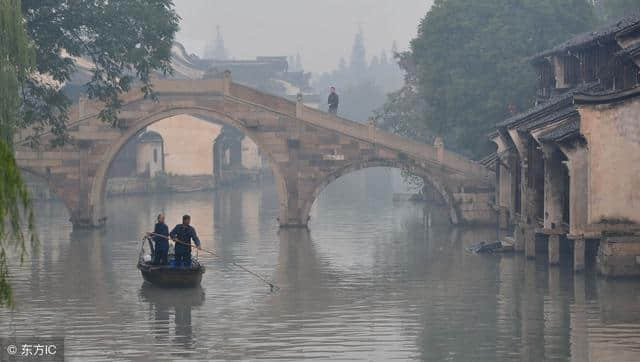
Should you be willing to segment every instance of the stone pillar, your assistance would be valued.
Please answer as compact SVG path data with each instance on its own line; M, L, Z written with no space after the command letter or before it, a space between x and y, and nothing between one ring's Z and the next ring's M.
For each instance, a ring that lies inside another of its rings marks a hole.
M505 229L509 226L511 215L514 215L515 211L511 201L512 199L512 174L511 169L504 165L510 165L510 160L511 156L507 155L506 157L500 156L496 159L496 196L495 196L497 208L498 206L499 218L498 220L500 229Z
M298 183L295 178L285 177L287 198L286 199L286 205L281 205L280 214L278 221L280 228L306 228L308 224L308 215L302 215L302 202L299 191Z
M368 136L371 142L375 144L376 130L376 123L374 119L372 118L370 118L368 124Z
M231 71L227 70L223 73L223 93L226 97L227 96L231 95L231 83L232 85Z
M91 180L89 177L89 150L91 146L90 141L77 141L77 151L80 156L78 162L78 178L76 186L70 185L76 192L75 199L79 201L71 211L71 221L74 228L89 228L101 226L101 225L94 225L93 214L89 204L89 193L91 189Z
M574 241L574 271L579 272L583 271L585 267L585 238L575 238Z
M436 152L437 158L440 163L443 163L444 159L444 142L442 137L438 136L437 138L436 136L434 143L434 147Z
M588 180L587 157L587 151L584 145L577 144L573 147L562 147L562 150L569 160L566 162L569 173L569 179L570 183L569 190L569 201L570 227L569 234L573 236L578 236L584 233L584 228L587 223L588 211Z
M556 265L560 263L560 235L554 234L548 236L548 254L549 264Z
M547 231L557 229L561 227L563 214L563 206L562 202L563 198L563 167L559 152L553 145L543 144L544 166L544 227Z
M517 209L518 195L517 191L520 186L518 183L518 178L521 173L518 168L520 164L517 154L511 153L508 159L508 163L511 170L510 173L510 191L509 206L511 222L513 223L517 223L516 216L520 214L520 210Z
M521 139L522 144L521 149L524 151L520 153L521 165L521 218L520 223L523 230L524 247L526 258L535 258L535 196L533 193L533 185L530 185L529 180L529 173L534 170L529 169L531 165L529 151L529 144L530 140Z
M289 165L280 169L281 174L275 175L277 184L282 188L282 192L286 193L286 200L281 200L280 215L278 221L281 228L306 228L308 224L310 208L313 203L313 195L314 188L312 184L313 179L303 177L298 166L299 152L299 142L295 139L289 139L288 143Z
M568 160L566 163L569 173L569 204L570 224L568 237L574 240L574 271L581 271L584 269L585 251L584 229L587 224L588 210L588 179L587 150L584 144L577 142L569 146L561 146L562 152L566 155Z
M522 240L521 244L527 258L535 257L535 234L531 232L531 217L529 214L530 209L529 205L529 201L531 198L529 194L528 175L529 158L528 151L528 143L525 139L519 138L520 142L520 147L518 147L520 158L520 207L520 219L518 222L521 229L521 236ZM532 245L532 235L534 236L533 241L533 248Z
M301 119L303 118L304 103L303 102L303 95L300 93L298 93L296 99L296 118Z
M87 114L87 110L86 110L88 99L86 95L87 94L81 93L78 99L78 120L83 119Z

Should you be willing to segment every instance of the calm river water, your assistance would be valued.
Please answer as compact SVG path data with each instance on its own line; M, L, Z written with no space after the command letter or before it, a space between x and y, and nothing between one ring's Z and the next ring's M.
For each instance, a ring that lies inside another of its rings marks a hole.
M494 238L494 230L454 230L438 225L440 210L424 210L421 204L393 202L391 189L395 183L384 169L341 178L324 191L314 206L311 231L279 230L275 221L278 211L275 187L271 184L217 192L117 198L108 201L109 223L105 230L72 232L63 204L55 202L37 204L42 247L39 255L12 270L17 310L0 309L0 336L52 335L65 337L67 361L247 360L316 360L539 361L547 360L598 361L640 361L640 283L636 281L607 281L588 273L575 277L569 267L548 268L543 260L527 262L521 255L490 256L469 254L464 249L474 241ZM200 290L161 290L144 286L136 265L140 235L152 228L155 215L163 210L171 227L189 212L205 248L214 249L227 260L240 263L275 281L282 289L276 293L251 276L222 260L200 256L207 269Z

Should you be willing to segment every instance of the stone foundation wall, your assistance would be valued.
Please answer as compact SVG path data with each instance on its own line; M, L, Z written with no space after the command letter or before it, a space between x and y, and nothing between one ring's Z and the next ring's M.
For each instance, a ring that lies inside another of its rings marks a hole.
M161 192L188 192L210 190L215 189L215 182L213 176L207 175L184 176L170 175L160 175L150 179L141 177L119 178L110 178L107 182L107 195L112 196L134 194L143 194Z
M124 177L120 178L111 178L107 180L107 195L110 196L119 195L134 194L149 193L153 192L152 189L152 183L150 179L144 178L139 178L131 177L127 178Z
M635 277L640 276L640 236L635 235L633 236L607 236L602 238L597 256L597 268L600 274L611 277Z
M481 192L477 193L454 193L453 198L457 209L464 224L471 225L495 225L497 218L496 210L492 206L495 193L491 192Z

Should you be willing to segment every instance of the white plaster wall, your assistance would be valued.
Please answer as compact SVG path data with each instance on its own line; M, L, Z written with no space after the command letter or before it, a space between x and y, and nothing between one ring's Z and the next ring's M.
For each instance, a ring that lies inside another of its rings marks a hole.
M635 98L615 105L585 105L580 107L581 121L581 131L588 143L588 188L589 192L588 223L595 223L603 219L625 219L640 223L640 99Z
M137 155L136 166L137 174L144 174L148 168L149 172L149 176L152 177L157 173L162 171L162 144L158 142L159 143L142 143L138 144L137 151ZM157 156L155 163L153 155L155 149Z
M154 131L160 134L164 141L165 163L165 172L180 175L213 175L213 142L221 133L222 126L217 124L201 120L189 115L179 115L162 120L149 126L148 130Z

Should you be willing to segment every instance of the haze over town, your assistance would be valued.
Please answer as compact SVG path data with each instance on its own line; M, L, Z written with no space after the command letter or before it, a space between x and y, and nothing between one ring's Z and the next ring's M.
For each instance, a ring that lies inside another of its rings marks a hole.
M400 49L407 49L409 41L416 35L419 22L433 1L427 0L275 0L271 1L239 0L176 0L177 13L183 18L176 39L183 43L189 52L202 55L207 42L215 40L217 24L221 27L225 42L231 57L238 59L254 58L259 55L292 55L301 54L305 71L320 72L329 71L337 67L340 58L350 55L354 35L361 26L365 36L365 44L368 51L376 54L384 49L389 50L393 41L397 41Z
M37 345L65 361L217 361L221 360L326 361L617 361L640 362L640 0L0 0L0 361L32 357Z

